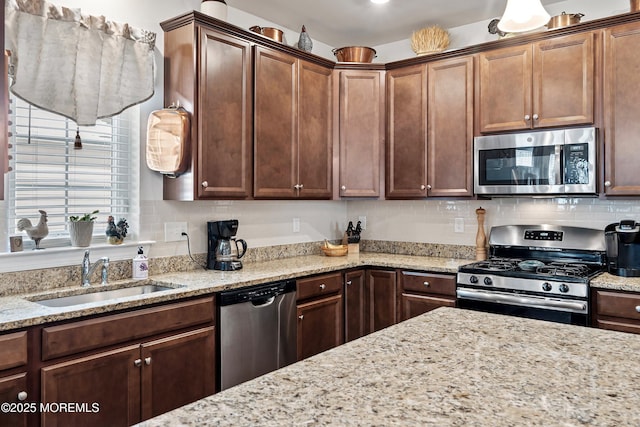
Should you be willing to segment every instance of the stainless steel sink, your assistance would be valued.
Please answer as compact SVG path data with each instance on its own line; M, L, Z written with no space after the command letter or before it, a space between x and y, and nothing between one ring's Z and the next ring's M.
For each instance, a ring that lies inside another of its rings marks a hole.
M141 285L109 290L97 290L94 292L68 296L32 301L39 304L50 307L64 307L88 303L106 301L123 297L147 294L175 289L176 288L154 284Z

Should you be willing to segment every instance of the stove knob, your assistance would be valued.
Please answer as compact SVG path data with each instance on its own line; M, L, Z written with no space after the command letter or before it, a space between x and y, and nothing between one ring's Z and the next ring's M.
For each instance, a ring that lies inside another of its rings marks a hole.
M470 283L475 284L479 283L478 282L478 278L475 276L471 276L469 279Z
M491 286L493 283L491 278L489 277L485 277L484 280L484 284L488 286Z
M561 284L559 287L559 291L563 293L567 293L569 290L569 286L565 284Z
M552 285L546 282L542 285L542 289L547 292L552 290Z

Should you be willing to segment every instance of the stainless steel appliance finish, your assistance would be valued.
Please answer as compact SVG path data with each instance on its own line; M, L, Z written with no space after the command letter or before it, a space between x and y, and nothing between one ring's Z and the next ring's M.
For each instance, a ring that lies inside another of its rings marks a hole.
M567 323L585 325L589 324L589 280L604 270L606 262L606 250L603 231L589 228L545 225L512 225L492 227L489 239L489 259L460 267L457 276L457 303L459 307Z
M295 281L283 281L274 283L220 292L217 297L219 342L218 340L220 358L218 368L219 390L226 389L295 362L297 358L296 299Z
M482 195L531 195L584 194L594 195L596 191L596 129L592 127L540 131L484 136L474 138L474 193Z

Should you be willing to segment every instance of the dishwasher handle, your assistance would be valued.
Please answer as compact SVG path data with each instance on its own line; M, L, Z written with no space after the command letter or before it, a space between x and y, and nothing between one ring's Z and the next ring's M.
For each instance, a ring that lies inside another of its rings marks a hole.
M265 307L270 305L274 302L276 297L275 296L271 296L271 297L257 299L251 301L252 305L257 308Z

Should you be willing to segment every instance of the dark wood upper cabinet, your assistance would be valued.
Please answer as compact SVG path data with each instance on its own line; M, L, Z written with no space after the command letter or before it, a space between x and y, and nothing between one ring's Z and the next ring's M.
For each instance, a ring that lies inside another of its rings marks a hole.
M344 197L363 197L378 198L381 194L381 172L383 170L384 146L385 118L384 111L384 72L375 70L340 70L339 76L339 196Z
M190 149L191 163L188 171L177 178L164 177L164 198L171 200L185 200L227 198L244 199L252 195L252 97L252 69L251 42L208 28L195 20L189 24L165 31L165 79L164 94L165 106L178 101L191 115L191 145Z
M471 56L463 57L431 62L427 64L392 70L387 73L387 95L388 129L386 189L386 198L417 198L439 196L472 196L472 152L473 130L474 60Z
M604 190L607 196L633 196L640 195L640 176L637 171L640 158L638 139L640 133L640 104L637 97L640 92L640 55L638 55L638 46L640 42L640 23L636 22L611 28L605 31L604 44L604 87L605 149Z
M596 32L587 32L572 35L561 36L529 44L490 50L479 54L479 97L477 105L478 125L479 132L486 133L501 131L585 124L594 123L594 85Z
M255 173L254 196L258 198L331 198L332 126L331 100L332 94L331 69L304 61L287 54L257 45L255 56L255 139L254 143L255 161Z

